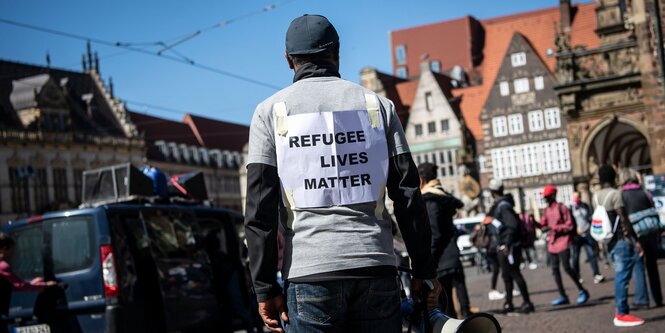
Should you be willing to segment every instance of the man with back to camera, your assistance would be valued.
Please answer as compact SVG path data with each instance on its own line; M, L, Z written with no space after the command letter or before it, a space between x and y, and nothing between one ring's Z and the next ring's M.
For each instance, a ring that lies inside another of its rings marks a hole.
M258 105L250 127L245 224L253 284L262 318L270 331L283 332L281 321L288 332L401 332L399 297L400 292L392 243L391 221L382 219L385 188L394 203L395 215L411 259L413 274L411 289L415 302L427 302L428 307L435 307L439 289L434 263L430 252L431 232L424 204L419 191L419 177L392 102L353 83L339 79L339 39L336 30L324 16L305 15L292 20L286 35L286 61L295 74L292 85L278 92ZM278 222L283 226L285 242L282 272L285 283L285 295L276 280ZM428 280L435 290L428 295L424 285Z
M520 271L521 255L521 249L520 220L513 208L514 203L512 197L504 194L504 187L502 181L498 179L491 179L489 183L490 192L495 203L491 210L493 219L492 223L498 230L498 244L497 251L502 278L505 286L505 301L502 312L507 313L514 312L529 313L534 311L534 306L530 299L526 283ZM513 282L517 284L524 301L520 307L515 309L512 301L513 297Z

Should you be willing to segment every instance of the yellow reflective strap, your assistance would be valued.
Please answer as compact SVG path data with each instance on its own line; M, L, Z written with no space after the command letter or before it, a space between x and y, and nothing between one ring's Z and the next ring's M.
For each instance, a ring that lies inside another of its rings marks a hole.
M291 229L293 228L293 223L295 219L295 211L294 209L295 205L293 195L293 191L291 190L286 190L283 192L286 200L284 200L287 214L287 227Z
M379 107L376 95L370 94L365 94L365 100L368 113L370 122L372 128L378 128L380 124L379 119Z
M383 220L383 213L385 209L385 197L384 199L385 193L385 186L381 186L381 191L377 200L376 204L375 213L375 217L379 220Z
M285 102L281 102L273 104L273 111L275 115L276 121L276 130L277 134L281 136L285 136L288 132L288 122L287 120L288 116L286 108Z

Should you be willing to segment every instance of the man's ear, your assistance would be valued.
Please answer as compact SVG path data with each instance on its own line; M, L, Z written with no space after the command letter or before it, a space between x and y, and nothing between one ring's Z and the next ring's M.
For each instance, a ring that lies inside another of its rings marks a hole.
M294 63L293 62L291 58L290 58L288 53L286 52L285 51L284 55L288 64L290 69L295 69Z

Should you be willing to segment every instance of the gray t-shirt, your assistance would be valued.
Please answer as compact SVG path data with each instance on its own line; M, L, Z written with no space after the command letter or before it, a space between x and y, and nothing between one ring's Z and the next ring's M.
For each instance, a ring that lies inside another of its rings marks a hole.
M291 213L281 207L280 222L284 228L285 244L282 273L285 278L295 278L324 273L365 267L395 265L390 221L384 220L376 214L377 202L366 202L355 204L315 208L294 208ZM284 102L288 116L319 112L336 112L366 110L365 94L377 95L371 91L351 82L335 77L318 77L303 79L280 91L258 105L254 114L250 129L248 164L260 163L278 167L275 142L275 118L272 107L277 103ZM393 104L386 98L378 96L380 115L383 119L389 158L410 151ZM295 159L292 163L305 163ZM287 200L283 192L283 202Z

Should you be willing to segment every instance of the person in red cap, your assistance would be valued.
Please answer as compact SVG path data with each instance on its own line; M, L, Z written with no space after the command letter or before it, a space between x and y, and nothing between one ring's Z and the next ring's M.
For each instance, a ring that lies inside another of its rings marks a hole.
M582 304L587 302L589 298L589 293L584 288L579 280L579 275L572 268L570 264L570 252L569 248L572 243L576 231L569 208L562 204L556 201L557 189L555 185L546 185L542 193L547 205L542 215L541 221L541 225L549 230L548 243L548 251L550 255L552 267L552 272L560 295L561 296L550 303L553 305L562 305L570 303L564 289L559 268L560 263L563 266L564 270L573 281L579 290L579 294L577 300L577 304Z

